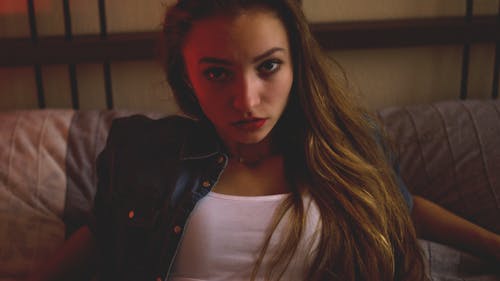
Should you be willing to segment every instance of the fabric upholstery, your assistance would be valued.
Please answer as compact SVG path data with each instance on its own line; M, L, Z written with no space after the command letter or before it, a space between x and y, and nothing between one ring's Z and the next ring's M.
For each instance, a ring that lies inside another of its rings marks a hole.
M50 256L63 242L66 236L85 223L92 204L96 186L95 159L104 146L110 124L114 118L133 114L138 112L119 111L33 110L0 112L0 281L19 280L21 275L31 270L34 264ZM377 112L398 155L402 176L412 193L423 196L466 218L500 234L500 101L472 101L449 101L425 105L387 108ZM499 272L493 273L485 262L460 251L430 241L421 241L433 281L465 280L469 281L500 280ZM158 118L164 114L148 113L149 117Z
M64 240L65 227L62 220L66 190L66 172L64 163L67 149L66 143L69 125L74 112L65 110L61 111L20 111L0 113L0 249L0 280L7 280L1 278L14 278L31 269L33 265L44 259L58 248Z
M449 101L426 105L390 108L382 110L379 115L384 124L398 154L403 178L413 194L421 195L470 220L496 233L500 233L500 101Z

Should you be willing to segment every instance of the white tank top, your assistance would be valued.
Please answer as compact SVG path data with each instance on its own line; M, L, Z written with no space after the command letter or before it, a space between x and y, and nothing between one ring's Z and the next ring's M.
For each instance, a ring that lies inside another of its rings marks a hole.
M239 196L225 195L211 192L200 201L191 214L171 270L170 281L223 281L248 281L259 254L277 206L286 198L287 194L282 194L266 196ZM320 231L319 211L310 197L306 196L303 201L306 214L306 221L304 233L298 247L297 251L281 280L304 280L315 253ZM282 239L281 238L289 216L288 212L278 226L273 236L257 276L256 280L265 280L265 274L269 265L270 259L276 251L276 247Z

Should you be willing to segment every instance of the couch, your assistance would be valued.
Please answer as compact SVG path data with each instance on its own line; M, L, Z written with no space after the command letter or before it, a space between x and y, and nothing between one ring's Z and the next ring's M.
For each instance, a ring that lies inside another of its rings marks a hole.
M135 113L127 111L21 110L0 112L0 281L18 280L36 264L52 254L76 228L84 224L92 204L96 183L94 160L104 146L108 130L113 119ZM387 108L376 112L386 128L400 162L402 175L412 193L420 195L496 233L500 233L500 101L448 101L425 105ZM422 245L433 280L500 280L498 266L453 248L429 241L421 240ZM148 113L152 117L160 117L162 114Z

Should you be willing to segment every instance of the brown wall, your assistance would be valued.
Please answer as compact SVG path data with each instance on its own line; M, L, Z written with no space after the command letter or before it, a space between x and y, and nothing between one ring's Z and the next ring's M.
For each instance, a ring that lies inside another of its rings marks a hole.
M331 52L332 57L338 61L346 69L351 81L368 106L375 109L387 106L424 103L455 98L459 97L462 59L462 46L430 46L395 49L357 50ZM367 0L305 0L304 5L304 11L312 22L386 19L417 18L448 16L460 16L465 14L465 1L447 0L384 0L375 1ZM472 98L487 98L491 96L491 89L493 77L493 71L494 45L483 44L471 46L471 51L468 96ZM474 15L495 15L498 11L499 0L489 0L485 1L474 1Z
M372 109L393 105L423 103L459 97L462 46L433 46L429 47L390 49L336 51L330 53L346 70L354 87ZM341 0L303 0L304 11L311 22L332 21L344 21L366 19L410 18L421 17L461 15L465 13L464 1L448 0ZM176 112L173 102L159 65L153 61L132 61L111 64L115 108ZM106 5L109 32L143 31L159 29L162 13L170 0L108 0ZM18 108L37 108L36 89L33 69L29 67L17 68L0 68L0 110ZM469 95L472 99L488 97L491 91L494 45L474 45L472 49ZM105 108L102 66L97 64L83 64L77 66L78 87L82 109ZM43 79L48 107L58 108L71 107L70 88L66 65L43 66ZM38 29L40 36L60 35L64 33L62 10L62 1L50 0L36 0ZM99 32L97 1L86 1L70 0L74 34L90 34ZM0 37L27 37L29 33L27 14L22 12L1 12L0 17ZM475 14L495 14L498 9L498 0L475 1ZM0 11L10 11L19 10L20 0L0 0Z

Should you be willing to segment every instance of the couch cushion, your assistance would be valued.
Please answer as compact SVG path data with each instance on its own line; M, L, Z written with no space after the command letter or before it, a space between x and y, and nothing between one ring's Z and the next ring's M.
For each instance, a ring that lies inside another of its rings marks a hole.
M432 281L500 281L500 269L492 263L451 247L434 242L425 240L419 240L421 246L425 256L425 262Z
M500 232L500 101L483 101L471 100L469 101L449 101L426 105L388 108L380 111L379 115L385 126L399 156L402 175L412 193L423 196L468 219L499 234Z
M16 279L32 269L34 265L52 255L64 241L66 237L80 226L85 224L93 202L96 186L95 159L104 146L109 128L113 119L135 113L131 111L107 111L37 110L0 112L0 242L0 280ZM156 118L165 114L150 113L149 116Z
M65 238L65 227L62 219L64 210L66 187L65 161L66 153L66 141L70 122L75 112L70 110L48 110L46 111L13 111L0 113L0 240L2 244L0 248L0 278L13 278L30 270L34 264L52 254L61 244Z

